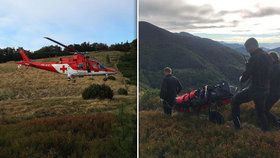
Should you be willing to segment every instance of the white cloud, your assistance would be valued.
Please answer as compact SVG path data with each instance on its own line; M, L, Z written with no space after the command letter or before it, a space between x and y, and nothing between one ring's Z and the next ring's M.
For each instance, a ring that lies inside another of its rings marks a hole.
M251 0L237 0L233 1L217 0L177 0L171 2L167 0L140 0L140 20L147 21L164 28L174 32L181 32L183 31L193 33L220 34L227 34L227 40L238 42L244 38L235 38L240 35L253 35L264 36L267 34L274 34L274 36L262 38L259 40L267 42L280 42L278 37L280 30L280 1L278 0L259 1ZM217 36L216 40L221 40L222 36ZM204 13L202 9L206 10Z

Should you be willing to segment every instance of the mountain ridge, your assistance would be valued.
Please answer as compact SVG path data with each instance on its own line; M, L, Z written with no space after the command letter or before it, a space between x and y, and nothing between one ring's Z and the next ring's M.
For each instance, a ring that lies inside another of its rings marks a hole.
M162 69L167 66L174 68L175 75L182 80L183 85L190 87L195 87L207 84L218 82L218 80L226 80L232 83L236 83L241 72L244 68L242 56L234 50L221 44L220 43L210 39L198 37L188 33L173 33L164 29L143 21L139 21L139 32L140 72L140 81L144 85L155 88L159 88L162 76Z

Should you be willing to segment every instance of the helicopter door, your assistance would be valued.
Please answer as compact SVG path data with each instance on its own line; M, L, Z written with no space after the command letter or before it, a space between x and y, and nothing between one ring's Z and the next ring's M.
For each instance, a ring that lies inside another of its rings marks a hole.
M85 59L85 63L87 72L90 73L91 71L91 66L89 58L89 56L86 56Z
M86 68L88 73L92 72L91 71L90 64L87 60L86 63Z

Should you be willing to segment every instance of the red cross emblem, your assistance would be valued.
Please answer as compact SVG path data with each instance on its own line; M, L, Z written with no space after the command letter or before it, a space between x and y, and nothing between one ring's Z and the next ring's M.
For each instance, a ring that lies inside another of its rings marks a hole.
M62 72L63 70L63 73L68 69L64 66L66 65L63 65L60 69Z

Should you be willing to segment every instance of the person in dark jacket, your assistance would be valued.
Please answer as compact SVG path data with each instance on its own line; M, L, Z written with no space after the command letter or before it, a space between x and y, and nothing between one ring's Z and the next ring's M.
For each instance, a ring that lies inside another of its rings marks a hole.
M265 106L267 95L268 97L270 82L270 76L272 64L272 60L270 56L260 48L256 39L254 38L249 38L244 45L247 51L250 53L251 57L246 65L246 69L243 73L240 80L242 84L250 79L250 84L248 88L243 89L233 97L232 104L232 114L234 125L236 129L241 129L240 114L240 105L250 101L254 101L257 116L257 120L260 125L262 130L264 131L268 130L268 122L267 118L265 114Z
M160 97L163 102L164 106L164 113L168 115L171 115L172 113L172 109L176 101L176 97L178 93L182 90L182 86L180 82L176 77L172 75L172 69L168 67L167 66L164 70L164 74L165 76L162 82L161 86Z
M279 57L277 52L270 52L269 54L272 58L273 62L272 71L270 81L270 88L269 95L266 101L266 115L269 120L279 127L280 127L280 118L276 115L270 111L273 105L279 100L280 96L280 64Z

